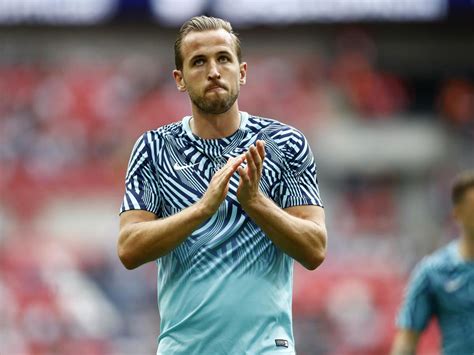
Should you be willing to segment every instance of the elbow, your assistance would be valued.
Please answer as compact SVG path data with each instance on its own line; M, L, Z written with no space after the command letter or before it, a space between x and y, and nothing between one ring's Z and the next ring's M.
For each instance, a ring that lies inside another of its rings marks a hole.
M315 224L318 226L316 233L312 235L312 238L307 238L313 241L312 245L306 250L310 250L310 253L305 261L303 265L306 269L311 270L315 270L323 263L326 258L326 253L327 233L325 227L321 228L319 224Z
M326 258L326 246L327 236L325 230L320 234L316 237L316 241L312 246L310 255L309 255L306 263L304 267L311 271L316 269L323 263Z
M130 252L126 250L122 247L123 248L119 247L118 252L118 256L121 262L126 269L131 270L132 270L138 267L139 265L134 259Z
M318 268L324 261L326 257L326 253L324 249L321 251L313 252L311 256L310 257L303 266L307 269L311 271L312 271Z
M131 270L132 270L136 268L141 265L139 264L134 256L133 252L127 244L126 242L126 238L122 233L119 238L119 241L117 250L118 256L121 262L126 269Z

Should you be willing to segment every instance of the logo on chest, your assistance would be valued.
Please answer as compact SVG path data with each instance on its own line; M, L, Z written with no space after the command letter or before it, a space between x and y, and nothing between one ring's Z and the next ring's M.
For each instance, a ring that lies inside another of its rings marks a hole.
M457 277L447 280L444 284L444 290L448 293L452 293L460 289L461 287L464 283L464 277L462 276L457 276Z

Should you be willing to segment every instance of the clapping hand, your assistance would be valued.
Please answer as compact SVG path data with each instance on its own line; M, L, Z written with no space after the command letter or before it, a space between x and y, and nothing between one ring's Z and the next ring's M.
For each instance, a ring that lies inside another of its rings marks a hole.
M262 140L257 140L256 145L252 145L245 154L245 160L248 166L244 167L240 166L237 170L240 176L239 186L237 192L237 197L242 207L246 206L257 200L261 193L259 189L259 184L262 174L263 161L265 157L265 142Z

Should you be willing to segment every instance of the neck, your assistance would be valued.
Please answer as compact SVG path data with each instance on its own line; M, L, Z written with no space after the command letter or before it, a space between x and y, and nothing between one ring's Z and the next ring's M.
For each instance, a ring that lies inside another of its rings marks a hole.
M460 253L464 260L473 261L474 261L474 234L464 231L464 232L461 237L460 242Z
M193 115L190 123L190 127L193 133L199 137L205 139L214 139L228 137L238 130L240 123L240 113L236 102L227 112L220 114L211 114L203 112L193 105L192 110Z

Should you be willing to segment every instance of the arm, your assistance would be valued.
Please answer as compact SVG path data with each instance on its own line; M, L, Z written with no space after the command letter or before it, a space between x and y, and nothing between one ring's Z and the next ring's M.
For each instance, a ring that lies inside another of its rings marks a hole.
M142 210L133 210L122 213L120 217L120 227L118 247L118 255L124 266L128 269L133 269L145 263L156 259L166 254L183 242L196 228L210 216L205 210L201 202L189 207L174 215L163 219L158 219L154 213Z
M391 355L412 355L416 354L416 348L421 334L426 327L434 313L433 308L434 299L431 290L429 276L429 264L425 258L416 267L412 273L404 294L404 298L396 321L398 330L395 336L392 347Z
M145 263L156 259L168 253L179 245L196 229L207 219L215 213L227 194L229 180L244 158L232 158L214 175L204 196L195 204L170 217L160 219L153 213L142 210L133 210L122 213L120 217L120 228L118 246L118 256L127 269L133 269Z
M246 154L247 169L239 168L241 179L237 195L242 207L250 217L280 249L301 263L307 269L314 270L322 263L325 257L327 235L324 220L324 211L321 207L309 205L290 207L283 210L261 192L258 187L262 171L262 164L265 154L263 141L258 141L256 146L252 146Z
M404 329L399 329L395 337L391 353L391 355L416 355L416 349L419 339L420 333L412 330Z
M324 209L318 206L297 206L288 208L284 210L275 204L272 200L260 193L257 198L247 203L243 207L246 212L250 217L281 250L299 262L306 268L310 270L316 269L325 259L326 245L326 240L327 236L324 221Z

